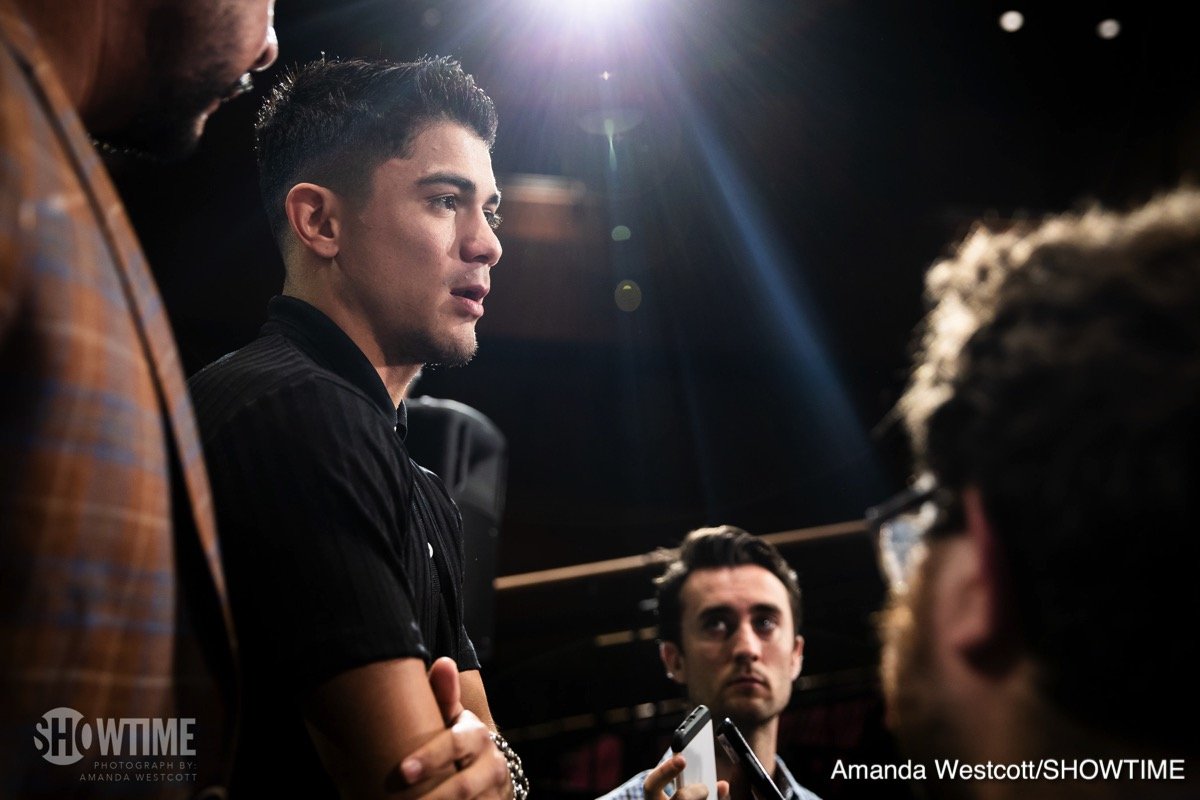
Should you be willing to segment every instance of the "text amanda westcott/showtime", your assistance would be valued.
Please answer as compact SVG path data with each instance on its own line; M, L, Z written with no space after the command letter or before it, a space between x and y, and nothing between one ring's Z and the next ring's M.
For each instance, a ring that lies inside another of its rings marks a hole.
M948 759L936 759L930 769L926 764L912 761L886 764L847 763L839 759L833 767L831 779L860 780L999 780L1003 781L1070 780L1094 781L1117 780L1186 780L1186 759L1044 758L1010 763L987 762L972 763Z

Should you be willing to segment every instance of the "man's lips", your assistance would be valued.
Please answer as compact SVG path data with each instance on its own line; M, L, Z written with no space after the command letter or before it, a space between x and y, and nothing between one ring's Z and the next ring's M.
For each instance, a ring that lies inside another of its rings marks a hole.
M737 675L732 677L726 681L726 686L733 688L747 688L760 687L767 688L768 684L766 680L759 676L751 674Z
M451 295L457 298L459 306L468 314L478 317L484 314L483 301L489 292L489 287L482 284L470 284L451 289Z
M473 284L451 289L451 294L455 296L468 298L481 303L489 292L489 288L481 284Z

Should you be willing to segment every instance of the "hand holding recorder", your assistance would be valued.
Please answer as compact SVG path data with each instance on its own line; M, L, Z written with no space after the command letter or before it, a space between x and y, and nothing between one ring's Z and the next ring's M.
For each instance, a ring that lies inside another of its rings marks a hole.
M783 795L734 723L726 717L720 724L717 730L717 739L731 760L740 766L744 774L750 782L751 790L757 800L784 800Z

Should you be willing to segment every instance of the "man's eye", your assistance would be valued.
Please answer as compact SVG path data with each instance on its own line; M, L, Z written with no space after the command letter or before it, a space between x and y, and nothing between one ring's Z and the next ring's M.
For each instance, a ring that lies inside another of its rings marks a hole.
M711 618L701 622L701 628L705 633L716 634L724 634L728 628L726 621L719 618Z
M497 230L500 226L503 219L501 215L497 212L485 210L484 213L489 225L492 230Z
M450 195L435 198L431 201L433 205L449 211L453 211L456 210L457 204L456 196Z
M761 634L767 634L775 631L778 627L778 622L774 618L768 617L764 617L754 620L754 628Z

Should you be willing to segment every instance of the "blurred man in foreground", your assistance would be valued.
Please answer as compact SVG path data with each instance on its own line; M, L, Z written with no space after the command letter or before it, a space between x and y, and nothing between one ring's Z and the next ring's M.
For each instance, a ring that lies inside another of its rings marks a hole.
M235 659L204 466L169 324L144 257L92 141L168 158L192 149L210 113L249 85L248 73L269 66L277 54L270 0L0 0L0 373L0 718L0 796L128 796L130 782L147 777L138 796L181 796L225 780L233 725ZM97 768L97 756L155 752L178 764L167 778L154 769ZM100 730L121 731L121 749L100 743ZM158 745L133 733L141 723L162 733Z
M1197 744L1197 611L1200 607L1195 503L1200 494L1200 194L1181 190L1125 215L1092 210L1002 232L977 231L927 277L931 305L910 385L899 406L915 447L919 477L906 493L869 513L880 535L881 557L893 587L893 606L884 619L884 678L891 721L908 753L924 765L929 793L983 797L1194 797ZM974 770L946 777L947 763Z

